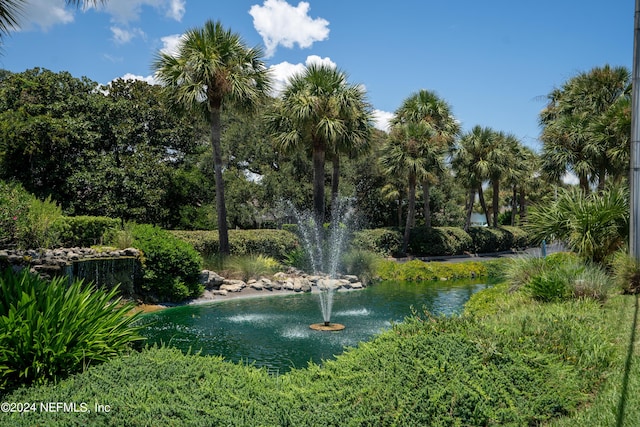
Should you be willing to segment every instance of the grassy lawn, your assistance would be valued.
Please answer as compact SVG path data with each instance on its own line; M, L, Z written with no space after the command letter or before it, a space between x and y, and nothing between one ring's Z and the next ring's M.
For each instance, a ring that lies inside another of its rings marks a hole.
M637 297L616 295L603 304L588 299L549 303L536 302L522 293L510 293L504 284L475 296L468 305L468 315L455 318L435 318L421 312L373 340L346 351L335 360L274 376L254 367L226 362L219 358L185 355L174 349L147 349L94 367L54 384L20 389L2 397L3 402L69 402L84 403L90 412L58 412L0 413L0 425L103 426L180 425L288 426L354 426L479 425L640 426L640 410L637 405L640 388L639 348L631 331L637 329Z

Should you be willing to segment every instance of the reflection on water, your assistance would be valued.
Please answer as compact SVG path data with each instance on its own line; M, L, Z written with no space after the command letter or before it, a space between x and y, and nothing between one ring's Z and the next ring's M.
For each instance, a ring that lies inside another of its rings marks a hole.
M281 372L294 368L305 367L309 361L319 363L341 353L345 347L352 347L399 322L411 314L411 307L421 310L423 306L433 314L450 315L459 313L470 296L488 285L466 281L462 282L410 283L384 282L359 291L339 292L334 295L334 310L331 321L346 325L346 329L338 332L320 332L309 329L310 324L322 321L317 295L308 293L256 298L238 299L208 304L177 307L145 315L142 321L147 325L143 332L150 343L165 343L183 350L195 352L201 350L202 354L221 355L230 360L253 364Z

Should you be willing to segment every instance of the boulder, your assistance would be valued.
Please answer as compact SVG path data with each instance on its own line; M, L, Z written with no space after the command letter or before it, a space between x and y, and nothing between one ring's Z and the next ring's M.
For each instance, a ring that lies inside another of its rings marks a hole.
M230 292L239 292L247 286L245 282L240 280L237 280L225 279L219 289L224 290Z
M203 285L207 289L217 289L224 283L224 278L220 276L216 273L212 271L207 270L203 270L200 275L199 283Z

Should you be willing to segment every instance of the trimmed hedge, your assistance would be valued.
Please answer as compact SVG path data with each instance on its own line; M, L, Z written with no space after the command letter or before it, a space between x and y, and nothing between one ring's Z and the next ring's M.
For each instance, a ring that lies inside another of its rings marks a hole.
M506 227L499 228L483 227L471 227L468 232L472 239L473 243L470 249L476 253L487 253L507 251L517 247L520 248L528 246L528 236L524 231L516 227Z
M100 216L76 216L72 217L64 217L60 220L62 245L69 247L77 246L86 247L103 243L104 236L115 231L120 225L120 220L112 218Z
M410 281L411 282L442 280L464 279L482 277L488 277L487 263L479 261L471 261L460 263L442 263L426 262L418 260L414 260L404 263L388 260L384 260L377 264L376 272L376 276L382 280Z
M379 228L377 229L372 229L357 231L353 234L352 246L356 249L372 252L382 256L390 256L398 252L401 246L402 236L400 232L392 229L384 228Z
M292 232L284 230L262 229L258 230L229 230L229 243L231 255L241 255L260 254L274 258L280 261L284 260L288 254L299 247L298 239ZM176 237L190 244L205 257L217 254L219 253L218 230L206 231L190 231L176 230L170 232Z
M408 251L414 255L421 256L429 256L458 255L462 254L472 246L472 238L463 229L452 227L417 227L411 230Z

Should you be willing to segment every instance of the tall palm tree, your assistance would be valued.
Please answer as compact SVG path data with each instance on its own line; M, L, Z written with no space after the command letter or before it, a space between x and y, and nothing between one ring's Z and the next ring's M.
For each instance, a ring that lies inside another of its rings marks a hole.
M604 188L607 176L617 177L626 174L625 167L620 168L621 162L629 145L627 141L630 134L630 120L625 120L625 115L630 116L630 72L624 67L612 67L605 65L580 74L568 80L561 88L553 90L548 96L548 105L540 114L539 120L542 127L541 139L543 143L543 168L548 175L557 180L568 170L574 172L580 180L580 185L584 192L588 192L590 183L597 183L600 189Z
M506 180L510 175L517 174L519 167L516 162L518 151L521 145L519 140L512 134L506 134L503 132L497 132L491 140L492 143L490 147L486 147L489 164L489 171L488 176L492 186L492 227L498 227L498 220L500 205L500 187L501 181Z
M458 179L465 184L469 192L469 196L466 207L467 209L464 229L468 230L470 226L470 222L476 195L477 192L483 210L487 219L487 224L491 223L484 198L482 185L485 180L489 179L490 169L491 163L489 159L490 152L496 137L496 132L492 129L488 127L475 126L472 130L466 133L461 137L452 151L452 166Z
M311 149L313 164L313 197L314 213L317 225L325 222L325 162L328 156L337 162L337 153L346 146L360 146L364 144L371 126L370 121L371 115L363 86L348 83L346 73L334 67L326 65L310 64L303 72L293 76L289 81L275 109L267 116L267 122L277 147L285 151L294 151L302 149Z
M158 53L153 64L157 77L165 85L175 103L190 111L203 113L210 126L215 176L217 217L220 247L220 253L224 255L229 253L227 217L224 193L223 168L221 150L221 123L220 118L223 105L231 104L249 109L254 108L260 99L267 95L271 88L271 78L263 61L261 48L248 48L240 36L223 27L221 23L209 20L200 28L191 29L185 33L175 55L162 52Z
M430 191L430 187L438 182L439 176L444 170L444 157L446 153L452 146L460 130L460 126L458 122L453 116L450 105L439 97L434 92L423 89L407 98L396 112L393 123L422 122L428 125L433 131L433 137L428 141L424 141L427 145L425 152L428 161L427 172L421 179L423 194L425 225L431 227Z
M408 123L395 124L392 128L389 140L382 149L380 160L386 174L390 176L406 176L408 180L408 208L401 253L406 253L410 235L410 231L415 221L415 210L416 188L418 181L427 174L431 159L426 154L429 145L424 142L430 140L435 136L433 131L425 122L406 122Z

